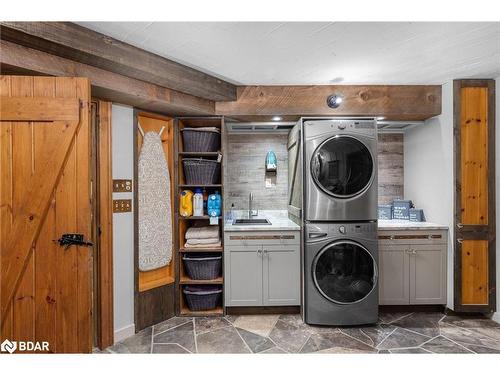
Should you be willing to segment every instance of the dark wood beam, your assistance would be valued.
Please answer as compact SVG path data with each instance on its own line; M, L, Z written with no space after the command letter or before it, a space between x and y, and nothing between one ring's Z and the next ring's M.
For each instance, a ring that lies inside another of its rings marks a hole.
M243 121L268 121L273 116L277 115L282 116L284 120L295 120L302 116L381 116L388 120L414 121L427 119L441 114L441 85L331 85L329 86L244 86L238 87L238 100L231 102L216 102L216 114ZM336 109L329 108L326 103L327 96L335 93L340 94L343 98L342 104Z
M27 74L37 74L55 76L76 76L87 77L91 80L93 97L129 105L144 110L175 115L214 115L215 105L212 101L172 90L166 88L87 65L16 44L0 40L0 61L2 74L12 74L16 73Z
M53 54L85 64L93 66L119 74L165 87L181 92L211 100L217 101L236 100L236 87L232 84L197 70L159 56L76 24L65 22L0 22L0 39Z

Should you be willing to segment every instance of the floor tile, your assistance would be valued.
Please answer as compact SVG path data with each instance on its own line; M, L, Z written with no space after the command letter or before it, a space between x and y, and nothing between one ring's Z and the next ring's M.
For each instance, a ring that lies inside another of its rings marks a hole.
M405 312L383 312L379 313L379 320L383 323L389 324L394 322L402 318L412 314L413 313Z
M232 326L225 318L221 317L202 317L200 318L195 318L195 332L197 335L218 329Z
M434 353L471 353L470 351L459 345L442 336L438 336L427 342L420 347Z
M456 325L460 327L469 328L481 328L500 327L500 324L490 319L485 318L478 316L466 316L450 315L445 316L441 322Z
M263 336L268 336L271 331L276 323L278 319L279 315L248 315L244 316L241 316L233 322L234 327L241 328L253 333Z
M468 349L471 350L475 353L482 354L500 354L500 349L496 349L482 346L466 344L462 344Z
M420 334L409 331L399 327L394 331L388 337L379 344L377 348L380 349L386 349L411 348L416 347L420 345L429 340L429 338Z
M250 353L250 350L233 327L228 328L224 328L197 335L197 345L198 353Z
M423 313L414 313L408 316L402 318L392 323L395 326L401 327L425 335L429 337L435 337L440 334L439 325L440 320L445 316L441 313L430 312L430 313L425 312Z
M299 314L283 314L279 316L279 319L284 322L294 325L301 325L305 324L302 319L301 315Z
M269 335L269 338L278 346L289 352L298 352L310 336L310 332L306 326L298 326L290 324L280 320L278 320L275 325L273 329Z
M258 354L288 354L287 352L280 348L275 346L267 350L261 352Z
M253 353L258 353L269 349L275 346L275 345L271 340L267 338L245 330L240 328L236 328L238 332L242 338L246 343Z
M421 348L404 348L400 349L392 349L391 348L390 353L397 354L432 354L427 351Z
M484 336L500 342L500 328L468 328L469 331L475 332Z
M177 326L181 325L190 321L194 318L184 317L174 317L167 320L157 324L153 326L153 334L158 334L162 332Z
M340 332L336 331L330 333L312 334L299 352L303 353L322 352L325 353L376 353L377 350L357 340L347 336Z
M157 335L153 336L153 343L167 343L178 344L183 347L192 352L196 351L195 347L195 343L193 327L193 322L190 321L177 327L171 329Z
M486 336L480 332L450 324L442 323L440 326L441 335L445 336L445 337L461 344L465 343L467 344L483 346L489 347L493 349L500 349L500 340L495 340L490 337ZM495 327L490 329L496 329Z
M151 352L151 346L152 328L150 327L112 346L108 350L114 353L138 353L142 354Z
M383 324L380 324L375 326L371 327L370 326L358 328L353 327L345 328L341 328L340 331L365 343L371 346L376 347L390 334L397 328L395 326Z
M177 344L161 344L157 343L159 344L153 344L153 348L152 353L159 354L189 354L190 352L184 348Z

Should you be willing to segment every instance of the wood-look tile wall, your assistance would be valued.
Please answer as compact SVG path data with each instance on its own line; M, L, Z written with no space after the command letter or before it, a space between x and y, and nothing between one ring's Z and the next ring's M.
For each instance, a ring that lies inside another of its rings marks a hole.
M236 209L248 209L248 196L251 191L254 195L254 209L281 210L287 210L288 172L288 163L286 147L288 136L280 134L230 134L227 138L225 175L226 209L230 208L233 202ZM403 134L379 134L378 157L379 174L378 178L379 188L379 204L391 203L393 199L403 197L404 174L403 169L404 162L403 147ZM265 156L270 149L276 153L278 160L278 169L275 187L265 188Z
M378 188L379 204L386 204L391 203L393 199L399 198L403 198L404 194L404 149L403 134L380 133L378 137Z

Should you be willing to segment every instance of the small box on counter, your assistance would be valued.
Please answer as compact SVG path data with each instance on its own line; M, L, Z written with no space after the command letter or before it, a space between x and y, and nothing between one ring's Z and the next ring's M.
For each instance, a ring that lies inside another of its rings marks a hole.
M424 222L425 220L425 215L424 217L423 209L420 209L410 208L409 213L409 220L413 222Z
M394 200L393 203L393 216L392 214L393 219L402 220L408 220L410 219L410 215L409 213L410 209L413 205L411 200Z
M383 220L391 220L392 218L392 205L388 204L390 205L379 205L378 208L378 219Z

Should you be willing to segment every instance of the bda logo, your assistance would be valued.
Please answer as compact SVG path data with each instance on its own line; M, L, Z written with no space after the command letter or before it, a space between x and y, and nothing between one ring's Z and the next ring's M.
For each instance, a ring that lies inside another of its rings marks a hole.
M0 346L0 351L4 352L8 352L12 354L12 353L16 351L17 347L17 342L15 341L12 342L7 339L3 341Z

